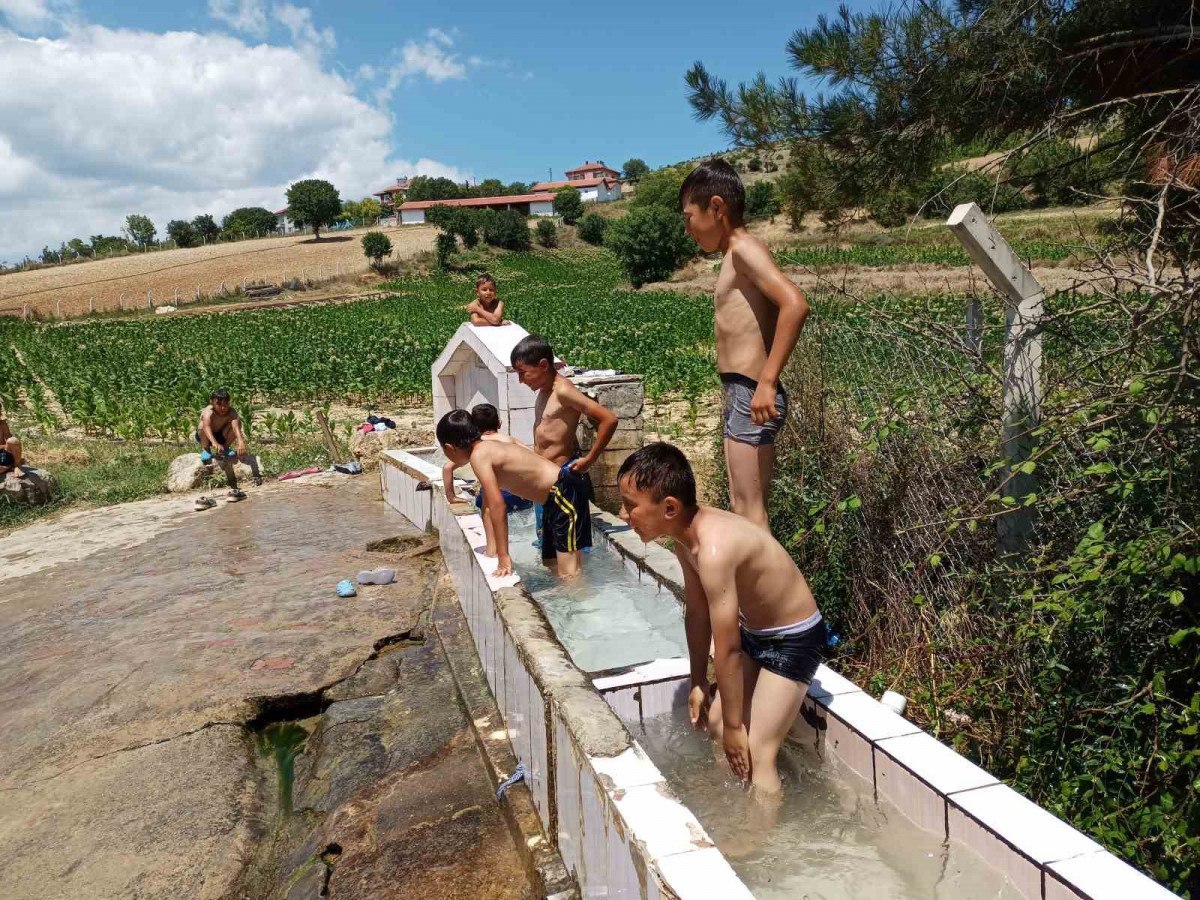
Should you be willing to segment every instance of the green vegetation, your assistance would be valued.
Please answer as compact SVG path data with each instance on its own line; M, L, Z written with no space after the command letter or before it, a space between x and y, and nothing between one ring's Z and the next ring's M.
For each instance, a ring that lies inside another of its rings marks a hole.
M858 243L847 247L828 245L806 245L778 251L773 254L781 264L801 266L853 265L860 266L882 266L916 264L941 264L955 266L969 265L969 260L960 245L945 243L916 244L912 243ZM1033 261L1059 261L1068 259L1086 250L1085 246L1049 241L1015 242L1014 249L1022 259Z
M154 241L156 233L156 228L151 220L146 215L132 214L125 219L125 230L130 239L138 246L143 249L151 245Z
M604 217L595 212L589 212L581 218L578 227L578 236L589 244L600 245L603 241L604 235L608 225L608 220Z
M563 220L565 224L574 225L583 214L583 205L579 190L569 186L564 186L555 193L554 210Z
M277 221L274 213L262 207L244 207L236 209L223 218L221 229L221 236L225 239L236 239L273 233L277 226Z
M314 231L314 238L319 240L321 228L331 225L342 215L342 204L338 191L330 182L319 179L305 179L290 185L287 192L288 216L299 227L312 227Z
M197 242L195 231L191 223L185 220L173 220L167 224L167 233L169 238L177 247L184 248L195 246Z
M638 181L650 171L649 166L641 158L631 158L625 162L622 168L624 179L634 182Z
M552 220L544 219L537 223L536 232L538 241L541 246L548 248L553 248L558 246L558 231L556 226Z
M90 433L134 440L147 437L170 441L189 437L210 390L217 384L230 388L244 417L265 404L317 403L328 400L367 404L429 398L431 363L463 319L462 307L473 291L473 273L393 281L394 297L353 304L245 311L232 315L96 320L53 327L0 319L0 346L17 348L26 365L15 362L0 390L4 406L48 434L72 424ZM713 385L711 304L665 292L642 295L622 288L614 257L599 249L503 255L489 262L510 315L530 330L553 335L557 352L573 363L645 373L650 392L683 391L695 398Z
M616 255L626 275L635 288L647 282L665 280L684 262L694 256L697 251L696 246L684 230L676 198L675 209L667 209L660 205L635 207L628 216L611 222L604 235L604 245ZM649 176L642 184L650 182Z
M362 245L364 254L371 262L374 267L378 268L384 257L389 256L392 252L393 247L389 238L381 232L372 231L364 235L362 239Z

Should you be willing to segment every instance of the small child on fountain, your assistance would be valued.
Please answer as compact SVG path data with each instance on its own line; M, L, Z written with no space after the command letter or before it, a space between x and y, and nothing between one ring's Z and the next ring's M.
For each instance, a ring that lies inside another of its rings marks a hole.
M509 324L504 318L504 304L497 296L497 288L495 280L490 274L484 273L477 277L475 288L476 297L466 308L470 316L470 324L477 326L497 326Z

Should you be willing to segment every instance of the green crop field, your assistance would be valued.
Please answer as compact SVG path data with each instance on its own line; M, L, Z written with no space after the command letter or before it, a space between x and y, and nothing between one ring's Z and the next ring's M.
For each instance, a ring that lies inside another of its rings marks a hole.
M944 243L859 243L846 247L831 245L800 246L775 252L775 257L781 264L800 266L864 266L871 267L918 264L936 264L966 267L970 262L960 245ZM1030 261L1059 261L1067 259L1086 250L1083 246L1051 241L1018 241L1013 247L1021 258Z
M462 308L473 296L473 275L397 280L391 298L350 304L180 317L159 317L50 325L0 321L0 345L11 349L0 383L0 398L8 408L24 408L48 430L67 424L132 440L145 436L179 438L191 432L197 411L215 386L228 387L242 405L323 402L376 404L426 400L430 392L430 365L466 316ZM679 390L694 397L716 384L710 302L668 293L621 290L615 261L604 251L588 250L506 256L493 266L507 315L531 331L544 333L561 356L572 364L613 368L644 374L650 394Z

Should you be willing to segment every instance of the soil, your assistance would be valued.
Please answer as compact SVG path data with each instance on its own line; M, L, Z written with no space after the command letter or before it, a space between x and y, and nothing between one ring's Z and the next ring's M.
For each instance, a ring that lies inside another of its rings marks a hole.
M198 287L204 296L215 294L223 282L230 292L245 280L277 283L293 278L318 280L333 279L337 273L366 274L368 266L360 245L365 229L324 234L318 243L309 235L267 238L188 249L167 250L0 275L0 311L21 309L24 303L43 315L55 315L60 301L63 317L86 314L90 298L96 311L116 311L123 301L124 308L146 308L148 290L157 304L175 304L176 289L181 303L193 300ZM381 229L392 241L395 258L405 258L433 248L436 230L431 226L406 226ZM363 283L359 289L369 289L371 284Z

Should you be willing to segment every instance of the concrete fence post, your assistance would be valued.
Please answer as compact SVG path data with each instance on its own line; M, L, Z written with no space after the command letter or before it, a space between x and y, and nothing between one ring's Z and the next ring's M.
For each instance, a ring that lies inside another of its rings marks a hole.
M122 292L119 296L118 305L120 311L124 311L124 295Z
M153 306L152 289L148 289L147 294L146 302L146 306L147 310L153 310Z
M88 301L88 311L89 315L93 314L95 310L94 309L94 298L90 297Z
M982 299L977 296L968 297L966 309L966 327L964 337L964 346L966 350L974 355L979 355L982 347L983 323Z
M179 305L179 290L177 286L174 290L174 301L173 301L175 305Z
M1035 440L1032 436L1040 421L1042 390L1041 370L1042 348L1040 324L1044 309L1044 290L1003 237L988 220L976 203L957 205L946 224L962 244L974 263L979 266L1005 300L1006 312L1003 383L1003 451L1012 469L1003 474L1008 481L1003 493L1016 499L1018 505L1011 513L997 517L998 541L1002 552L1015 552L1027 548L1032 537L1035 518L1034 508L1023 506L1023 498L1038 491L1038 479L1030 472L1022 471Z
M60 319L62 318L61 299L56 299L56 317Z
M30 316L30 309L27 303L23 305L22 317L23 321L28 321Z

